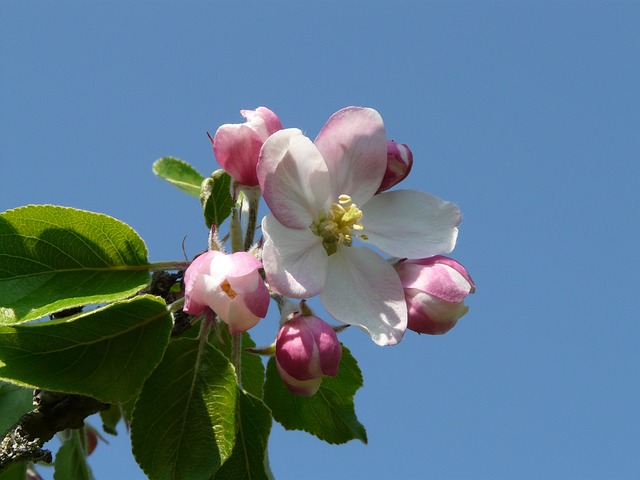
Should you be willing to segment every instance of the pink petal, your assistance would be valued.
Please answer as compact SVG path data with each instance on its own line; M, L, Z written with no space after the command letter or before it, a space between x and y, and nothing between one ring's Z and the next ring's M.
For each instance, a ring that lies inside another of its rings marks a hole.
M319 358L321 370L324 375L336 376L338 372L342 353L342 347L333 328L321 319L313 316L302 317L309 327L314 333L314 338L319 354Z
M350 195L354 203L359 206L369 200L376 192L384 176L387 165L387 148L385 128L382 119L377 111L369 108L348 107L333 114L320 132L314 142L324 158L330 172L332 198L336 200L339 195L346 194Z
M407 325L407 311L402 284L393 267L379 255L370 249L363 247L343 247L329 257L329 269L325 286L321 294L321 300L327 312L340 322L356 325L367 332L377 345L395 345L402 339Z
M185 294L185 300L184 311L188 313L195 314L201 313L205 306L196 301L193 294L195 285L197 284L197 280L201 273L200 273L204 259L199 259L203 256L201 255L195 259L186 270L184 278Z
M279 363L286 371L291 376L298 380L308 380L323 376L319 358L319 350L316 344L313 332L304 322L301 316L285 323L278 333L276 344L276 357Z
M256 164L263 141L255 131L245 124L226 124L219 127L214 137L213 144L214 153L217 161L222 168L237 181L246 185L254 186L258 184L258 180L256 172Z
M262 267L262 263L252 255L246 252L237 252L226 256L230 261L233 267L227 273L227 275L238 276L236 277L244 276Z
M267 215L262 222L262 228L265 239L262 259L267 279L272 289L286 296L294 298L309 298L320 293L325 283L328 265L328 256L322 244L321 239L312 233L310 229L291 229L284 226L272 215Z
M406 298L409 312L408 328L419 333L424 333L434 335L444 334L453 328L461 317L465 315L469 309L464 303L449 303L425 293L418 292L408 289Z
M381 184L376 193L380 193L389 189L399 183L407 177L412 169L413 161L413 156L411 151L407 145L398 143L394 141L387 141L387 168Z
M309 380L298 380L287 373L279 364L276 359L277 369L282 380L287 388L296 395L308 397L313 396L318 391L324 377L320 377Z
M251 313L261 318L265 317L267 313L270 301L270 296L267 288L260 274L255 270L242 276L227 277L231 287L238 295L242 297L244 303Z
M227 294L222 289L219 280L209 275L204 275L199 283L206 304L222 319L226 322L228 317L228 313L231 300Z
M432 295L444 301L453 303L462 302L466 296L475 291L475 286L467 270L454 259L438 255L432 257L401 262L396 268L405 289L415 289Z
M184 312L192 314L200 314L208 304L208 295L203 278L211 273L211 265L218 254L225 256L220 252L209 251L195 258L186 270L184 279L185 287L185 299Z
M208 255L210 259L208 276L209 275L212 281L219 285L226 280L228 276L234 274L234 267L235 263L232 256L223 253L219 251L210 251L205 255Z
M278 131L268 138L261 151L257 169L258 180L265 200L274 216L285 226L291 228L308 228L319 210L326 208L329 198L329 180L327 167L321 155L311 141L297 129L288 129Z
M247 119L247 123L258 135L262 141L266 140L269 136L277 131L282 129L282 125L277 115L269 109L265 107L259 107L255 110L241 110L241 114Z
M223 319L229 328L229 333L233 334L247 331L258 323L261 317L253 314L247 307L244 302L242 297L238 296L230 302L227 313L227 317Z
M363 213L362 222L365 228L364 233L368 238L367 242L388 254L397 257L418 258L451 252L455 246L458 232L457 226L461 220L461 213L456 205L428 193L411 190L395 190L378 194L360 208Z

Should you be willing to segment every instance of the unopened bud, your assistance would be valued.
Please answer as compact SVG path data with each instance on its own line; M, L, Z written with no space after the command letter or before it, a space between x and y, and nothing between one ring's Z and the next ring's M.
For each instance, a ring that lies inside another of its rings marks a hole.
M279 331L276 342L276 365L281 378L289 390L296 395L305 396L311 396L318 391L324 375L336 376L341 358L342 348L332 327L318 317L312 315L308 316L299 315L286 322Z
M379 193L387 190L394 186L406 178L410 172L413 164L413 156L411 151L406 144L400 144L394 141L387 141L387 167L381 183L376 193Z
M239 183L250 186L258 186L256 167L261 147L267 138L275 132L282 129L282 125L276 114L267 108L259 107L255 110L242 110L241 113L247 121L243 124L226 124L219 127L212 141L214 153L220 166Z
M401 260L394 266L403 285L408 311L408 328L419 333L424 333L436 335L446 333L455 326L457 322L469 309L464 303L465 296L475 292L475 286L468 272L461 264L450 258L439 255L423 259L413 260Z

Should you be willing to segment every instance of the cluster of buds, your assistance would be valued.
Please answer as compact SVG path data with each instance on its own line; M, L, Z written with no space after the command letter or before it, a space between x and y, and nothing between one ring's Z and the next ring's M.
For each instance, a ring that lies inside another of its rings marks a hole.
M342 350L333 327L309 311L304 300L317 294L334 320L360 327L379 345L394 345L401 340L406 330L435 335L447 333L469 309L463 301L476 288L466 268L445 255L454 249L461 215L457 206L425 192L410 190L389 190L408 177L413 165L413 154L407 145L386 139L385 128L377 111L351 106L333 114L313 143L298 129L284 129L277 115L263 106L253 110L242 110L246 123L221 125L211 140L218 164L232 177L236 186L262 195L271 212L262 221L263 242L250 253L238 251L229 255L214 249L196 258L185 274L185 313L214 315L227 324L232 334L247 331L266 316L271 295L302 299L300 311L287 315L279 330L274 348L277 369L286 387L296 395L311 396L317 392L325 375L337 376ZM392 265L372 250L353 246L355 240L374 246L399 260ZM253 242L253 229L248 238Z

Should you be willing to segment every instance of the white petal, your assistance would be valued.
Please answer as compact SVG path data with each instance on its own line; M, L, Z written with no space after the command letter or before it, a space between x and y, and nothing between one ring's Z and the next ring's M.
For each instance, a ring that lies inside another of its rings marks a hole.
M229 327L229 333L233 334L247 331L259 322L260 318L252 313L245 304L241 297L236 297L235 299L231 300L229 304L227 318L223 318L223 320Z
M322 302L328 313L341 322L355 325L365 330L378 345L393 345L399 342L402 338L407 326L407 309L402 286L396 272L383 258L373 251L364 247L343 247L329 257L329 269L325 286L321 294Z
M411 190L395 190L376 195L360 209L363 213L362 222L364 226L364 233L368 238L367 242L377 247L392 256L410 258L421 258L450 252L454 249L458 232L457 226L461 220L461 213L456 205L428 193Z
M369 108L348 107L333 114L320 132L314 142L324 158L328 166L331 179L332 197L335 201L339 195L346 194L350 195L354 203L359 206L367 202L374 194L380 185L387 167L387 149L385 128L381 117L377 111Z
M291 229L284 226L272 215L267 215L262 221L262 228L265 239L262 260L269 285L276 291L286 296L294 298L308 298L319 294L325 283L328 264L328 256L322 244L321 239L312 233L310 229Z
M210 275L203 275L203 283L207 292L206 303L211 309L215 311L217 315L226 322L228 317L229 307L231 300L225 291L224 292L219 282Z
M297 129L287 129L278 131L269 137L262 147L257 168L258 179L265 200L274 216L284 225L290 228L307 228L313 220L318 210L326 208L329 199L330 189L328 169L320 153L312 142Z

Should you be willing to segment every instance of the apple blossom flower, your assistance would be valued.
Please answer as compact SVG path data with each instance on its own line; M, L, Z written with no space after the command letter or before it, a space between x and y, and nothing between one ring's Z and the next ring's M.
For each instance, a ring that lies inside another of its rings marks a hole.
M320 294L324 307L338 321L360 327L379 345L393 345L401 340L407 326L407 312L402 285L393 267L372 249L353 245L356 239L395 257L419 258L449 252L454 248L461 215L457 206L427 193L409 190L397 190L375 194L382 181L387 165L387 145L384 125L378 112L370 108L349 107L335 113L327 122L313 143L297 129L287 129L276 132L264 143L257 168L259 184L271 213L262 220L262 228L265 240L262 259L268 282L273 290L291 298L307 298Z
M402 144L389 140L387 143L387 167L381 184L376 193L380 193L389 189L405 179L409 174L412 168L413 162L413 155L407 144Z
M220 319L228 325L230 334L243 332L253 327L260 319L265 317L270 303L270 295L258 270L262 266L261 262L247 252L239 252L228 255L219 251L211 250L197 257L186 270L184 279L185 287L185 297L184 312L191 314L200 314L208 307L216 313Z
M243 124L226 124L219 127L212 141L214 153L219 164L235 181L248 186L257 186L256 166L260 150L265 140L273 133L282 129L282 125L277 115L266 107L259 107L255 110L241 110L241 114L248 120Z
M475 292L475 285L466 269L459 262L447 257L438 255L428 258L413 260L401 260L394 266L403 285L408 309L408 328L419 333L436 334L444 334L454 327L459 319L470 309L464 303L465 296Z
M284 323L277 336L275 357L277 369L282 380L292 393L302 396L311 396L317 392L325 375L333 376L337 375L342 352L342 348L332 327L321 319L313 315L305 316L299 314Z

